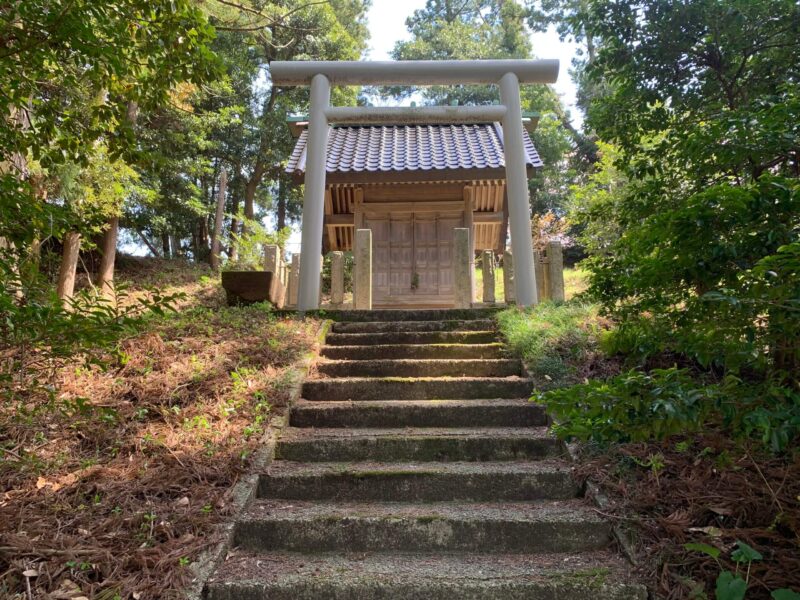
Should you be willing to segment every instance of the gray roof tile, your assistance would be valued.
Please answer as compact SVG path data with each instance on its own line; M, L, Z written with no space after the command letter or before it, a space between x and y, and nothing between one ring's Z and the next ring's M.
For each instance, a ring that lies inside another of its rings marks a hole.
M329 136L326 172L344 172L503 168L505 164L503 152L502 128L499 123L485 124L424 125L356 126L331 127ZM303 173L305 169L307 129L299 137L286 168L287 173ZM527 132L523 130L527 165L540 168L543 164Z

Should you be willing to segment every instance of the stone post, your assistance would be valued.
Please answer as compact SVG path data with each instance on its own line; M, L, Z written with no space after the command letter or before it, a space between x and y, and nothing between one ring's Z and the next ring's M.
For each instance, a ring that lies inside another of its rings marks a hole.
M540 252L534 250L534 265L538 299L541 302L549 298L547 293L546 284L546 271L543 258Z
M354 251L354 291L353 306L355 310L372 310L372 231L369 229L357 229L355 234Z
M267 271L272 272L275 278L280 278L279 268L280 260L279 261L280 248L276 245L267 245L265 248L265 254L264 269Z
M548 274L550 298L554 301L565 301L565 291L563 271L563 251L561 242L557 241L552 241L548 243L547 251L549 260L548 269Z
M331 253L331 304L338 308L342 306L344 302L344 252L336 251Z
M495 291L495 275L494 252L491 250L484 250L482 258L483 297L483 302L493 304L496 302Z
M454 228L454 235L453 259L454 279L453 283L456 308L470 308L472 303L472 285L470 269L471 265L470 257L471 253L469 229L465 228Z
M298 299L299 277L301 253L296 253L292 255L291 269L289 274L288 305L292 307L297 307Z
M513 255L510 250L505 250L503 257L503 275L505 300L506 304L516 303L516 299L514 281L514 266Z

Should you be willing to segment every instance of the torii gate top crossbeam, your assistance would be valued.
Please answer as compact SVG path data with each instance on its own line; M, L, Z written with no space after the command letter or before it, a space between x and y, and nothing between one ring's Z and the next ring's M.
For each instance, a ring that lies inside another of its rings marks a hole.
M513 73L521 84L544 84L556 82L559 70L559 60L509 60L427 61L274 61L270 63L270 72L273 84L283 86L303 86L310 85L312 78L318 74L324 75L332 85L446 85L469 84L496 84L506 73Z

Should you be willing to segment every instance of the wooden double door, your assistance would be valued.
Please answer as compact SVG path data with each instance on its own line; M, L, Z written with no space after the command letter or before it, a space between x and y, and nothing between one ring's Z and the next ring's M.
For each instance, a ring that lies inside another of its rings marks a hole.
M393 306L450 306L454 301L453 268L453 252L454 228L464 227L464 211L435 210L413 212L384 211L378 212L364 211L363 226L372 230L373 252L373 304L386 307Z

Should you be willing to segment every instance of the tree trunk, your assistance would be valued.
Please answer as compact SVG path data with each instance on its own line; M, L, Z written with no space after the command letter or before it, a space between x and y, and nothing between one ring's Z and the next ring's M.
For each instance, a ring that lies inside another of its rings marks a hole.
M173 233L174 234L170 234L170 244L172 256L176 258L180 257L182 254L181 241L177 235Z
M119 223L119 217L111 217L108 222L108 226L103 235L100 248L101 253L101 257L96 280L96 285L104 295L113 295L113 285L116 251Z
M162 252L164 258L170 258L171 254L170 253L170 243L169 234L165 232L161 234Z
M232 261L237 260L238 255L236 237L239 233L239 225L238 216L242 178L240 165L237 163L234 168L234 179L235 183L231 186L232 204L232 216L230 228L231 236L230 246L228 250L228 255Z
M154 257L160 257L159 253L155 246L151 243L143 233L137 229L136 232Z
M220 238L222 229L222 224L224 216L225 197L227 182L227 175L224 168L220 171L220 176L216 212L216 217L214 223L210 260L211 267L214 271L218 271L220 266L220 254L221 242Z
M73 298L77 264L79 257L81 238L80 232L71 231L66 233L64 240L62 260L59 273L57 285L57 296L63 301L67 301Z
M286 225L287 199L287 189L285 181L282 176L279 180L277 216L277 231L281 231Z

